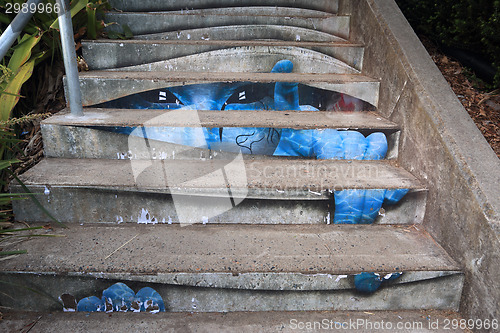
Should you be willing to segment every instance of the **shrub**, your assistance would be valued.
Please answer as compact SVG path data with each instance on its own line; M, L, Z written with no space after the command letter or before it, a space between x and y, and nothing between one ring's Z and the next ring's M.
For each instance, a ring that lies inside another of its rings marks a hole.
M460 0L456 1L444 0L396 0L401 9L416 32L425 35L441 45L463 49L478 53L486 57L496 69L494 84L500 87L500 0Z

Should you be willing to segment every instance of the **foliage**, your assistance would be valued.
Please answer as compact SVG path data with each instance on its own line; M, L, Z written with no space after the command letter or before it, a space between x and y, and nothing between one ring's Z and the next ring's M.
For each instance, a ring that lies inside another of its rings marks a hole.
M398 4L410 23L418 33L421 33L441 44L447 46L470 50L486 56L497 70L495 78L495 85L500 86L500 0L462 0L456 1L444 0L440 1L434 0L397 0Z
M1 70L3 80L0 84L0 120L4 121L12 117L12 111L21 97L21 87L33 74L35 67L51 66L56 62L62 62L62 54L58 29L57 12L37 11L23 30L17 42L9 51L3 61ZM71 15L73 19L73 27L79 37L95 39L102 33L105 24L97 18L99 13L109 8L106 0L72 0L71 5ZM4 9L0 13L0 30L4 31L7 25L14 19L15 14L6 14L7 2L4 0L0 0L0 8ZM33 109L36 99L31 96L18 114L26 114ZM24 3L24 0L12 0L8 3ZM48 0L43 3L54 5L56 0Z

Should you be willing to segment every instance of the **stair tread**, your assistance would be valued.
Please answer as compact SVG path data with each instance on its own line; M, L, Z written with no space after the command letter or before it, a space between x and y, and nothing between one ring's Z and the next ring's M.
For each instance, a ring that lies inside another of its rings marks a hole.
M354 47L364 47L363 44L349 42L349 41L342 42L338 41L334 42L293 41L267 40L176 40L154 39L139 39L125 40L103 39L99 39L97 40L82 40L82 45L101 44L128 44L151 45L160 44L169 46L188 45L210 45L230 47L245 46L284 46L307 47Z
M321 111L277 111L273 110L245 111L236 110L214 111L198 110L194 111L182 110L119 109L88 108L84 110L85 116L81 117L75 117L70 114L68 108L42 122L46 125L75 126L121 126L134 127L138 126L179 127L267 127L278 128L311 129L333 128L340 129L365 129L394 131L398 129L398 125L384 118L375 112L371 111L356 112L344 111L337 112Z
M94 159L69 159L47 158L21 176L21 180L27 185L97 188L166 193L181 191L186 194L195 195L226 195L230 186L235 197L249 197L258 196L288 199L294 197L307 197L320 200L328 196L328 191L347 189L423 189L422 184L411 174L391 161L329 160L311 160L292 158L255 158L250 157L243 159L225 160L221 159L193 160L174 159L170 160L116 160ZM225 170L226 177L220 178L220 170ZM139 175L134 178L134 172Z
M325 11L336 12L338 9L338 0L318 0L312 1L290 0L240 0L236 2L232 0L227 1L223 0L190 0L188 6L185 0L171 0L167 1L147 0L143 0L139 2L130 2L111 0L110 3L112 7L127 11L144 11L167 10L198 9L218 7L252 6L292 6L298 8L313 9Z
M276 312L274 311L258 312L200 313L160 313L153 315L146 313L141 314L119 313L108 314L104 313L51 313L29 312L3 312L3 319L0 323L0 330L7 332L19 332L26 328L30 322L33 328L30 332L67 332L72 331L91 332L113 331L120 332L139 331L160 332L164 331L207 332L245 332L249 333L258 332L309 332L314 327L319 328L363 332L373 332L369 325L383 325L394 329L400 322L406 325L396 331L401 332L464 332L468 330L456 329L444 329L445 323L455 320L459 322L461 318L458 313L450 311L423 310L419 311L304 311L297 312L289 311ZM431 323L439 323L438 327L431 327ZM319 324L326 322L326 327ZM344 328L340 327L345 323Z
M143 225L128 223L117 225L98 225L94 224L74 225L67 229L57 228L52 233L65 236L56 238L35 237L20 243L4 246L6 251L26 249L27 253L2 263L2 272L70 273L129 274L151 275L189 273L193 274L210 273L280 273L325 274L354 274L365 271L386 272L447 271L451 273L459 271L459 267L428 233L419 227L335 225L287 226L209 225L195 224L187 226L166 225Z
M259 73L237 72L188 72L184 71L174 72L142 72L120 71L91 71L78 73L81 79L92 78L122 79L143 80L149 80L175 82L182 82L187 85L189 81L200 83L204 81L209 82L264 82L262 83L273 82L324 83L346 84L367 82L368 83L376 83L380 82L376 79L359 74L320 74L298 73Z
M306 19L311 18L318 18L341 17L346 15L339 15L336 13L332 13L316 10L278 6L245 6L231 7L209 8L182 10L175 10L153 11L144 12L140 11L135 12L131 11L117 11L107 12L105 16L114 16L118 15L123 16L135 15L152 16L191 16L200 17L200 19L217 16L244 17L251 16L274 17L281 17L289 19L294 18Z

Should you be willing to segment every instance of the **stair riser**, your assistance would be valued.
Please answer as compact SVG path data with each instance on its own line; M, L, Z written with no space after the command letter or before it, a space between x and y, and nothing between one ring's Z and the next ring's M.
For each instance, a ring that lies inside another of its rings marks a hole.
M120 222L143 223L175 223L190 224L194 223L251 224L322 224L333 223L333 198L321 196L298 199L277 199L270 196L266 199L246 199L234 208L229 198L200 197L154 193L114 190L77 188L52 186L28 186L33 193L51 192L47 194L41 194L36 197L59 221L67 223L116 223ZM375 223L409 225L421 222L425 211L426 191L410 191L396 206L384 206L383 216L379 216ZM14 201L14 211L17 220L32 222L51 222L51 219L29 200ZM10 190L14 193L24 192L20 186L12 186ZM182 213L180 221L177 211Z
M229 25L252 25L267 24L292 26L310 29L335 35L345 39L349 37L350 20L348 16L312 17L258 16L258 13L241 15L201 15L156 14L151 18L152 14L132 13L107 13L105 20L107 22L116 22L121 25L128 25L134 35L157 33L163 32ZM118 30L121 28L116 25L110 25L109 30Z
M233 52L224 56L224 51L209 54L205 56L201 53L218 50L232 51L231 45L203 44L186 44L152 43L142 44L138 43L102 42L83 42L83 55L91 70L100 70L145 64L198 54L200 62L192 61L184 64L180 58L151 69L147 66L129 69L131 70L188 71L220 71L235 72L251 70L258 72L264 72L273 67L276 62L285 59L291 60L294 64L294 71L305 73L346 73L350 74L354 72L335 68L330 57L318 58L322 55L330 56L350 65L359 70L361 69L363 53L363 48L359 46L307 46L303 47L320 53L311 53L301 48L295 47L252 46L250 41L248 46L238 48ZM209 61L214 57L219 59L212 59L213 65Z
M244 26L234 25L232 26L225 26L205 28L183 30L172 32L167 32L152 34L136 35L133 39L146 40L190 40L194 41L207 40L229 40L244 41L260 39L261 40L270 40L299 42L347 42L347 40L333 35L309 29L289 26L271 25L246 25Z
M316 0L312 1L308 0L190 0L188 3L184 0L171 0L167 1L159 0L144 0L136 2L134 1L110 0L109 3L115 8L125 11L163 11L188 9L198 9L224 7L245 6L274 6L289 7L319 10L331 13L337 13L339 6L339 0Z
M174 312L221 312L244 311L296 311L319 310L409 310L428 309L457 310L464 276L459 273L450 275L416 282L390 285L381 288L372 295L366 295L350 290L285 291L208 288L193 287L130 281L126 282L134 291L146 286L151 287L158 291L164 300L167 311ZM36 311L61 311L62 306L53 301L66 292L73 295L78 299L93 295L98 296L116 280L96 278L83 275L79 276L48 274L16 274L2 273L1 280L14 285L0 295L1 304L16 309ZM32 289L42 291L44 295L34 293L26 288L17 286L28 286ZM16 296L11 299L4 294Z
M46 157L67 158L95 158L118 159L152 159L151 151L155 154L154 158L161 159L187 159L214 158L224 153L221 151L211 151L207 149L193 148L186 150L186 146L153 140L148 140L151 150L134 149L130 146L142 147L139 145L134 145L129 135L121 134L94 128L74 126L64 126L45 124L42 127L42 135L44 139L44 153ZM387 131L380 131L386 134L388 144L387 159L397 159L399 139L399 132ZM360 132L366 135L379 130L362 130ZM227 153L225 155L231 156L231 154Z
M82 102L84 106L91 106L138 93L182 85L211 83L217 80L187 80L182 82L166 79L151 79L133 78L132 73L130 78L106 77L100 77L80 76L80 86L82 93ZM378 104L379 90L380 83L376 82L346 82L342 83L326 82L309 82L299 82L318 88L343 93L362 100L375 106ZM65 91L67 91L67 81L64 77ZM200 76L205 74L200 73Z

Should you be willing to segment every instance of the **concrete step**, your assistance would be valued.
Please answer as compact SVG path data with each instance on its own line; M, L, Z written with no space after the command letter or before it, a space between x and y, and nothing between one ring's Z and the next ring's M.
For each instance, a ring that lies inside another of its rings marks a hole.
M379 89L379 82L371 78L356 74L312 74L290 73L250 73L242 72L238 73L216 72L141 72L119 71L91 71L80 73L80 85L82 92L82 101L84 106L90 106L121 98L127 96L148 91L172 87L221 82L238 84L239 82L252 83L294 82L316 88L349 95L374 106L378 105Z
M83 41L83 55L90 69L97 70L116 68L123 70L148 71L178 71L239 72L251 71L256 72L268 72L279 60L288 59L294 63L294 72L303 73L323 73L352 74L359 73L362 63L363 49L361 45L345 43L289 42L255 41L187 41L153 40L127 40L123 41L109 40Z
M104 313L51 313L29 312L3 312L3 319L0 323L0 330L6 332L20 332L24 329L32 327L31 332L101 332L105 331L128 332L136 331L147 332L219 332L224 333L243 332L247 333L276 332L292 333L297 332L310 332L316 330L341 330L345 332L372 332L376 330L395 330L406 333L423 332L469 332L465 330L452 327L451 323L460 323L461 318L458 313L450 311L425 310L427 311L325 311L277 312L244 312L222 313L161 313L154 315L139 313L115 313L111 316Z
M360 112L292 111L287 112L275 111L227 111L116 109L86 108L84 117L73 117L67 109L42 122L42 135L44 139L44 153L46 157L69 158L96 158L119 159L132 157L138 159L150 159L150 150L132 150L135 145L129 134L117 133L116 129L143 127L150 127L157 131L162 130L166 133L174 129L188 127L201 129L234 127L241 128L306 129L322 129L329 128L341 130L356 130L367 136L374 132L384 133L388 142L388 151L385 159L395 159L397 156L400 132L396 124L371 111ZM157 154L164 159L172 158L175 150L178 159L185 156L187 147L171 142L158 142L150 138L149 147L154 147ZM222 150L210 149L196 148L189 157L194 158L202 156L215 158ZM274 152L269 150L268 156Z
M146 40L190 40L194 41L205 40L238 40L242 41L255 40L267 40L297 42L320 42L343 43L349 42L346 39L327 33L305 28L281 25L261 24L263 25L235 25L181 30L151 34L135 35L133 39Z
M185 159L155 160L54 159L46 159L22 175L21 179L56 218L71 223L97 222L179 223L184 224L205 223L300 224L329 224L333 219L333 191L352 189L406 189L410 190L397 205L384 205L377 218L376 223L409 224L422 222L427 193L418 180L405 170L388 161L307 160L294 158L245 158L240 154L231 159ZM51 221L28 200L14 201L14 212L19 221ZM19 185L11 184L11 192L25 192Z
M338 10L339 4L339 0L316 0L312 1L304 0L221 0L191 0L187 2L184 0L171 0L167 1L155 0L145 0L138 2L134 2L119 0L110 0L109 2L113 8L116 8L122 11L163 11L182 10L201 9L222 7L257 6L272 6L300 8L323 11L335 14Z
M34 237L23 242L4 246L4 250L26 249L27 253L2 263L0 278L5 283L13 283L0 294L1 305L11 308L38 311L61 310L61 305L52 301L67 292L79 299L93 295L100 296L103 290L118 280L124 282L134 290L144 286L152 287L161 295L169 312L290 311L441 309L457 310L463 282L463 276L458 266L434 240L422 229L415 227L375 226L263 226L193 225L187 227L163 225L141 226L128 224L119 226L95 225L74 225L67 229L57 229L53 233L65 236L53 238ZM401 277L383 285L375 293L365 294L355 291L352 275L363 272L377 272L383 275L394 272L403 272Z
M121 26L127 25L134 35L138 35L190 29L235 25L261 25L265 24L274 25L292 26L315 30L335 35L345 39L349 39L350 17L337 15L318 11L295 8L277 7L229 7L224 8L193 10L186 11L144 12L109 12L105 14L105 23L119 23L111 25L106 29L116 31L121 31Z

